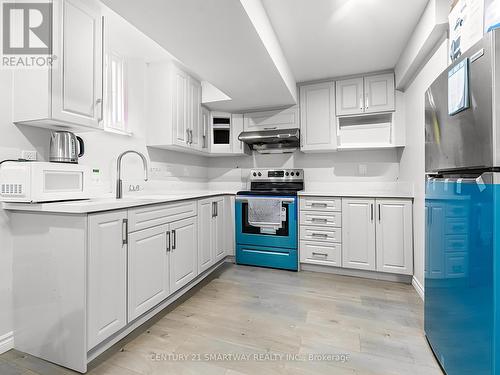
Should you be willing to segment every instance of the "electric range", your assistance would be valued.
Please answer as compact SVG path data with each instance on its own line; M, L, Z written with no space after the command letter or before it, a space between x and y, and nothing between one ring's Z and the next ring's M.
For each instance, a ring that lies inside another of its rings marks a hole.
M298 271L298 203L297 192L304 189L304 171L300 169L252 169L249 178L250 190L238 192L236 198L235 222L236 232L236 263L240 264L276 268ZM248 201L252 199L279 199L281 203L281 226L272 231L250 224L248 219L249 207Z

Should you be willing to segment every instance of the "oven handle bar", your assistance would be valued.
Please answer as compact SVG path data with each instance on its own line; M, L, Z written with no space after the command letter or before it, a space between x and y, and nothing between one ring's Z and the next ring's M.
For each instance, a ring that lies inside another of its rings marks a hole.
M265 199L273 200L278 199L282 201L284 203L293 203L295 202L295 198L287 198L275 197L277 198L271 197L264 197L254 196L250 197L242 196L236 196L235 200L238 201L244 202L248 202L249 199L262 199L267 200Z

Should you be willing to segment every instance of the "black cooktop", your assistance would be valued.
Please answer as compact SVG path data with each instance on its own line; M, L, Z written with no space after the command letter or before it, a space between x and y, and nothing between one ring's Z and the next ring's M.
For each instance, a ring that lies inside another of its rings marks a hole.
M293 190L270 190L262 191L254 190L252 191L240 191L236 194L238 195L259 196L297 196L297 191Z

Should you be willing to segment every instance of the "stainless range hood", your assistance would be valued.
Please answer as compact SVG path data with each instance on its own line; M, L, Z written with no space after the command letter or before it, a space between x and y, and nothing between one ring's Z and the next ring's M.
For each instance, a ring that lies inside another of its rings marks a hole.
M263 154L280 153L292 153L298 149L300 145L300 131L297 127L293 129L283 129L259 131L242 132L237 139L249 145L251 149Z

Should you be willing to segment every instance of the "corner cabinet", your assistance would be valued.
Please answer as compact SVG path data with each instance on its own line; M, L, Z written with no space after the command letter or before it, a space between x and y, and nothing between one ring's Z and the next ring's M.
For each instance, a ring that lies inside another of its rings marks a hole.
M322 83L303 86L300 87L300 119L301 141L301 151L306 152L311 152L334 151L337 149L337 143L335 115L335 82Z
M199 233L198 242L198 272L201 273L207 270L214 264L223 259L226 255L227 240L225 236L225 198L221 196L198 201L198 213L199 211L198 222Z
M161 62L159 63L150 63L147 68L146 83L146 101L148 121L146 130L147 146L191 152L203 152L204 128L202 121L201 92L201 83L173 63L169 62Z
M367 113L374 113L395 111L395 81L393 73L384 74L359 77L344 80L340 80L336 82L337 87L336 92L336 106L337 116L342 116L357 115Z
M99 2L90 0L53 0L53 9L52 39L53 45L53 66L36 69L14 69L13 74L13 123L56 129L64 128L80 131L100 129L103 116L103 24Z

